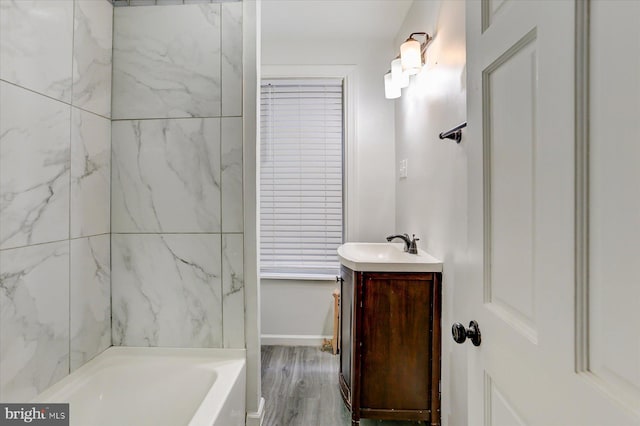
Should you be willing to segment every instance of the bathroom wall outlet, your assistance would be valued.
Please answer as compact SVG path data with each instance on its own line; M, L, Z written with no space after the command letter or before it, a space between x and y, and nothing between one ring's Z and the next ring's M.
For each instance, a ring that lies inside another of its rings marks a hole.
M408 177L408 159L404 159L400 161L399 173L399 177L402 179L404 179Z

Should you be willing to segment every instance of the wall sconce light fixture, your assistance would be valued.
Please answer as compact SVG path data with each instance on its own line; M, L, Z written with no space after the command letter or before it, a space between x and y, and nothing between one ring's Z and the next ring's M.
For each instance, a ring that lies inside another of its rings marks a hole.
M391 62L391 70L385 76L385 97L388 99L394 99L401 96L401 89L409 86L409 77L419 73L426 62L425 56L427 47L433 38L424 32L413 32L409 37L400 47L400 55L395 58ZM413 36L419 36L424 37L424 41L421 43Z

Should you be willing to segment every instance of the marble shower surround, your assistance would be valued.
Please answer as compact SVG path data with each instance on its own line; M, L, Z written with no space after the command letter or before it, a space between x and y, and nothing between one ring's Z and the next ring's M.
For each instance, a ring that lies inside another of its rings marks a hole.
M45 388L69 373L69 242L63 241L21 248L0 251L0 263L2 267L0 291L0 317L1 321L0 350L0 398L3 402L18 401L28 401Z
M161 233L192 232L242 232L242 119L237 117L222 118L113 121L112 172L113 188L112 230L116 233L129 233L152 232Z
M0 79L106 117L110 116L111 93L112 7L108 1L84 0L3 0L0 4Z
M112 124L113 136L113 203L112 224L113 232L219 232L221 228L220 211L220 119L204 119L116 121Z
M0 6L0 401L27 401L111 344L110 307L110 222L109 218L110 186L110 110L112 7L106 0L1 0Z
M222 347L221 289L220 234L166 234L128 235L120 234L112 237L113 272L113 345L138 346L202 347Z
M111 124L109 120L102 117L73 107L71 117L71 186L70 233L72 238L103 234L109 233L111 228L110 211L111 167Z
M110 320L111 308L106 283L110 281L108 261L110 253L110 239L109 203L110 179L105 180L111 166L106 129L111 117L111 4L97 0L3 0L0 4L0 98L7 104L22 106L28 117L14 115L10 121L7 107L0 110L3 128L0 148L11 151L11 157L1 155L11 167L0 167L0 228L14 230L0 236L0 401L26 401L103 350L111 337ZM244 291L242 253L242 51L233 47L242 46L242 3L207 4L219 11L219 96L211 104L219 103L219 112L214 118L220 119L220 230L215 233L187 234L183 236L218 236L220 243L213 256L220 260L204 267L219 270L220 300L213 302L216 317L211 330L223 330L216 338L214 332L194 333L198 337L183 345L206 345L244 348ZM185 57L177 56L178 69L184 70L184 64L199 66L197 39L189 40L188 31L184 40L195 45L192 50L184 49ZM26 191L21 191L20 167L38 169ZM40 120L34 117L43 111L63 115L68 129L62 137L62 126L58 120ZM189 110L180 117L192 117L207 101L187 106ZM60 171L69 184L56 184L51 169ZM182 105L168 98L167 109L181 111ZM152 77L151 89L163 91L163 82ZM192 330L199 330L196 319L187 320ZM198 283L194 277L182 291ZM175 269L185 274L181 269L185 265L181 260ZM192 5L180 10L200 8L205 5ZM97 204L103 204L104 209L90 209ZM29 208L17 208L16 200ZM160 328L157 335L164 336L165 330ZM62 140L68 138L68 144L63 148ZM172 118L172 112L159 117ZM51 306L58 296L61 302ZM157 118L141 116L134 119Z
M113 344L127 346L204 347L244 348L244 309L243 238L242 234L112 234L112 266Z
M72 74L73 26L74 2L67 0L2 0L0 4L0 79L68 103L71 103Z
M111 118L112 51L113 25L113 8L107 1L85 0L75 2L75 14L73 60L73 80L72 103L83 109L105 117ZM109 20L104 18L110 16Z
M0 250L65 239L69 237L70 126L71 106L0 81L0 108L2 115L0 126L0 223Z
M244 301L242 207L242 145L241 118L224 118L117 121L113 123L112 221L113 279L113 343L117 345L144 346L228 347L244 348ZM194 292L202 292L205 285L211 287L212 294L201 293L205 306L194 304ZM184 271L185 265L190 265L198 271L209 271L205 278L190 270ZM188 252L194 247L207 256L193 260L194 253ZM187 255L176 254L178 249L187 251ZM220 223L221 200L223 216Z
M220 5L205 4L201 5L190 5L154 6L142 8L115 8L113 101L114 119L178 117L219 117L221 110L221 76L220 61L221 38Z
M113 343L117 345L146 346L221 347L244 348L244 319L242 155L242 2L169 6L115 8L112 149L112 240Z
M156 6L142 7L124 7L115 9L113 57L113 119L167 118L237 116L242 115L242 2L229 3Z
M111 258L110 236L107 234L70 240L70 263L71 267L70 288L70 371L75 370L111 345Z

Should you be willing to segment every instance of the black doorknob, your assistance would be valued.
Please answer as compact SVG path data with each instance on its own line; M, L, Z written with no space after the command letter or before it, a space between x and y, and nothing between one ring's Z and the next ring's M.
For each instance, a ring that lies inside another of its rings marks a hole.
M479 327L477 321L471 321L469 324L469 328L467 329L460 323L454 323L452 326L452 335L455 342L461 344L465 342L468 337L470 339L474 346L479 346L481 343L481 335Z

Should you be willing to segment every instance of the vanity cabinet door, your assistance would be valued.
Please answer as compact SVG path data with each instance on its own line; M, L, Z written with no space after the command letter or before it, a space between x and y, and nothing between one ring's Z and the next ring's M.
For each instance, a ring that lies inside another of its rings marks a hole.
M431 398L432 371L433 284L433 274L365 273L362 280L361 345L361 366L360 406L364 416L365 409L395 412L399 418L411 418L410 412L430 410Z

